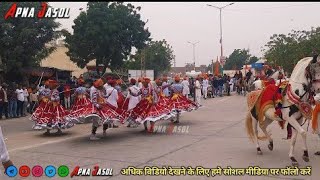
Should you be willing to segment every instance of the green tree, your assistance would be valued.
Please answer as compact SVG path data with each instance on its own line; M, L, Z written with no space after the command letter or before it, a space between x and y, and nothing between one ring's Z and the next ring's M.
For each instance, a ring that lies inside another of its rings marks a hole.
M89 2L87 5L87 11L80 14L74 21L75 25L73 26L74 34L66 33L66 43L69 50L67 53L71 60L77 64L81 68L85 67L88 62L93 59L96 59L96 65L104 64L103 72L98 72L98 74L104 73L107 67L113 70L124 66L124 61L130 54L133 47L140 49L144 47L147 40L149 40L150 33L145 27L145 22L142 21L139 13L140 7L137 8L130 4L125 5L121 2Z
M258 61L259 60L258 57L254 56L250 57L249 60L245 63L248 64L252 64Z
M163 41L152 41L148 43L147 47L141 50L140 50L132 57L133 59L127 62L127 65L128 69L140 69L141 67L141 60L144 55L145 61L145 65L146 69L153 69L155 73L155 77L159 76L161 73L165 73L169 71L171 67L172 60L174 59L174 56L172 48L165 40L161 40Z
M56 48L46 46L47 43L54 39L58 38L60 34L58 31L54 31L61 25L53 20L55 18L44 18L40 19L36 17L34 18L12 18L4 19L4 16L14 3L8 2L0 2L0 12L3 16L0 20L0 58L2 62L2 68L4 72L5 76L7 80L22 80L26 81L26 77L23 74L21 69L35 66L39 66L39 64L43 58L47 57ZM41 2L18 2L17 7L35 7L35 17L37 12L41 9Z
M235 49L231 54L226 60L226 62L223 68L226 70L233 70L234 68L238 69L240 69L242 68L244 64L246 64L251 56L249 53L249 50L243 49Z
M265 45L266 49L264 55L269 63L275 65L279 65L283 67L285 71L290 72L292 71L296 63L301 59L308 56L312 56L312 52L315 48L319 53L320 47L320 27L316 28L312 28L310 31L298 31L292 30L292 32L287 35L281 34L275 34L270 37L270 41Z

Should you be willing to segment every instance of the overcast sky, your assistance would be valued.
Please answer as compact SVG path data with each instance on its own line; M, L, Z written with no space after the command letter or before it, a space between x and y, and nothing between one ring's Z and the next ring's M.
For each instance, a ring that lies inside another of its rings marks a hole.
M215 8L206 6L208 3L200 2L180 2L133 2L132 4L136 6L141 6L141 16L144 21L149 20L146 26L148 27L152 38L156 40L166 39L173 48L176 59L176 66L183 66L189 62L193 62L193 56L192 45L187 43L187 41L195 42L200 41L196 46L196 65L204 64L208 65L213 58L215 60L220 54L220 47L219 40L220 36L219 15L219 11ZM250 48L251 54L260 57L264 54L261 51L263 46L269 41L271 35L280 33L287 34L293 29L298 30L310 30L311 28L320 26L320 2L298 2L286 3L274 2L266 3L237 2L234 4L224 9L222 15L223 41L224 55L229 56L234 49ZM86 2L50 2L53 7L71 7L70 19L60 19L59 22L62 23L62 28L65 28L72 32L73 20L78 16L80 12L79 8L86 8ZM225 2L210 2L209 4L221 7L230 3Z

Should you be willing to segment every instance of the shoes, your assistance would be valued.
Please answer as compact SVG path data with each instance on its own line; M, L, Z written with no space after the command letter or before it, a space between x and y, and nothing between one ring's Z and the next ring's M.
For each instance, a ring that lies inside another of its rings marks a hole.
M90 139L92 141L98 140L101 139L97 137L93 134L91 134Z

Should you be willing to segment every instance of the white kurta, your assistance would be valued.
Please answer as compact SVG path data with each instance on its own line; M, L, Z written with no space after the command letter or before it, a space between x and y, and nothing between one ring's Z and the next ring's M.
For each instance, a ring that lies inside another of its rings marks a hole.
M5 162L9 161L9 155L5 144L4 139L1 128L0 126L0 152L1 162Z
M188 81L187 80L183 80L181 83L183 87L183 92L182 92L184 96L186 96L190 94L190 92L189 85L190 85Z
M206 79L204 79L202 83L202 89L204 97L205 98L207 98L207 94L209 85L209 81Z
M128 106L128 110L130 110L136 107L136 105L140 102L141 98L141 96L133 96L133 95L137 95L139 93L140 89L136 86L135 85L130 87L129 88L132 94L133 94L132 96L129 92L127 96L127 97L129 100Z
M195 91L196 95L196 103L200 104L201 96L201 85L199 81L197 79L195 83L195 89L196 87Z
M106 91L107 97L108 95L107 101L108 103L117 108L118 108L117 99L118 101L118 91L113 87L109 87Z

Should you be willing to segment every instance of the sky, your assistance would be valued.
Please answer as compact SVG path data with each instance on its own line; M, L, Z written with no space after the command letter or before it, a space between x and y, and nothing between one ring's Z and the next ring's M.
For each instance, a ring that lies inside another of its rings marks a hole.
M149 22L146 25L151 33L151 37L155 40L160 40L165 39L173 48L174 53L176 57L176 67L185 66L185 63L193 63L193 47L188 42L199 42L195 47L195 58L196 66L210 64L212 60L216 61L218 55L220 57L220 31L219 10L215 8L207 6L209 4L220 7L224 6L231 3L225 2L132 2L131 4L142 7L140 12L142 20ZM259 57L263 57L262 48L270 39L273 34L288 34L292 29L297 30L310 30L311 28L320 26L320 15L319 11L320 7L320 2L241 2L236 2L232 5L227 7L222 10L223 55L228 56L232 53L234 49L249 49L251 54ZM62 24L62 27L72 32L73 21L80 13L80 8L86 9L86 2L49 2L54 7L70 7L70 18L57 20Z

